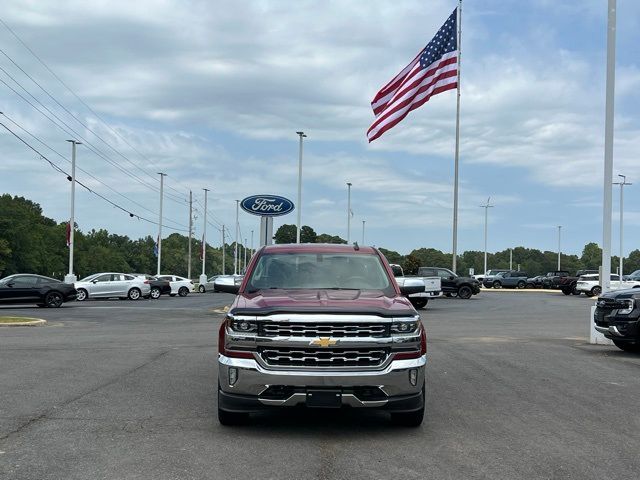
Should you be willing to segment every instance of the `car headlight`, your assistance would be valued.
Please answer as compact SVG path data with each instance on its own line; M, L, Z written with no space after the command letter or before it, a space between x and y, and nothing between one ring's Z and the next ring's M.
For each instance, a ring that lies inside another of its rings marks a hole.
M622 305L624 305L624 307L618 309L618 313L621 314L629 314L633 311L634 307L634 303L635 303L633 299L626 299L621 301Z
M409 321L397 321L392 324L390 330L392 334L410 334L415 332L418 328L418 321L414 320Z
M229 318L229 325L232 331L240 333L256 333L258 329L257 322L249 320L243 319Z

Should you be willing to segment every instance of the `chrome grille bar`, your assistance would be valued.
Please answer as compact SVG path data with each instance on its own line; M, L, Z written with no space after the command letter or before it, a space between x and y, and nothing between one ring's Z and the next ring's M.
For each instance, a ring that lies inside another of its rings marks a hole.
M366 337L379 338L389 336L389 328L388 324L357 323L301 323L279 322L264 322L260 324L260 335L268 337L284 336L291 337L319 337L323 336L330 337L346 338L353 337Z

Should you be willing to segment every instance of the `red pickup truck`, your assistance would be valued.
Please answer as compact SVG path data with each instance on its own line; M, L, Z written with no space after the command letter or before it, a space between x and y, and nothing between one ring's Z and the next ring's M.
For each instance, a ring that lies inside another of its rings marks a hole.
M424 416L425 396L426 334L419 316L405 295L411 293L400 289L384 256L376 248L342 245L300 244L266 246L253 256L241 286L225 286L228 293L238 293L219 330L218 349L218 418L224 426L246 421L250 413L271 409L298 406L313 408L374 408L388 410L395 422L409 426L420 426Z

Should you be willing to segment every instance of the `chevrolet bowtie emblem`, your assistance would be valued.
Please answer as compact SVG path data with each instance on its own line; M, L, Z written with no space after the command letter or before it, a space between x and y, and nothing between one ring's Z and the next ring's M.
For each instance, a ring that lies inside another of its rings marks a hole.
M338 340L332 339L328 337L320 337L310 342L311 347L312 346L319 346L324 348L338 344Z

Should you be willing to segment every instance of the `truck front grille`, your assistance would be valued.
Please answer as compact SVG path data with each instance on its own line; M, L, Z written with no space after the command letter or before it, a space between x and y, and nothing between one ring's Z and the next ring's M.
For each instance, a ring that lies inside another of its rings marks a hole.
M389 328L388 324L376 323L302 323L280 322L265 322L260 325L260 335L268 337L284 336L289 337L336 337L340 338L349 337L367 337L380 338L389 336Z
M329 348L325 349L307 348L268 347L260 350L260 354L264 362L269 366L286 367L315 367L319 368L364 367L374 367L382 365L388 356L388 349L380 348Z

